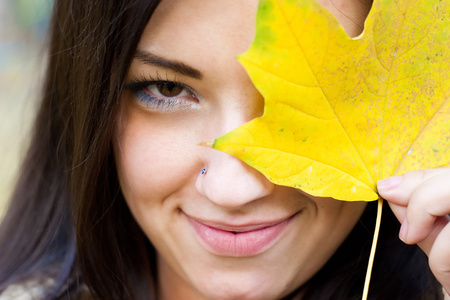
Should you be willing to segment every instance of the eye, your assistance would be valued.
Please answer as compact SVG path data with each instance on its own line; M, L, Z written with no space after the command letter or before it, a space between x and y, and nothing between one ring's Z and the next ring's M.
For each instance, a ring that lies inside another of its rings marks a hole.
M142 80L140 81L134 81L129 83L124 86L134 92L139 103L151 110L163 112L173 112L188 109L194 109L199 107L199 94L192 88L182 83L174 81L164 81L158 80L154 81Z
M157 82L153 84L148 85L147 88L148 91L156 95L164 97L178 97L189 96L190 92L188 91L181 85L179 83L167 81L162 81L164 82Z

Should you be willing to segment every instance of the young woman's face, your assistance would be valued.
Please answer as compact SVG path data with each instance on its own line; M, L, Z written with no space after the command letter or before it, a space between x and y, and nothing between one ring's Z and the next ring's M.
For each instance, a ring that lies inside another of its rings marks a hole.
M257 1L225 0L163 0L144 31L127 77L115 141L115 152L122 191L135 218L158 252L158 274L161 291L160 299L276 299L288 294L304 283L323 266L352 229L365 207L364 203L350 203L308 196L296 189L273 185L263 176L234 157L198 144L215 138L262 114L264 101L235 57L248 49L253 38Z

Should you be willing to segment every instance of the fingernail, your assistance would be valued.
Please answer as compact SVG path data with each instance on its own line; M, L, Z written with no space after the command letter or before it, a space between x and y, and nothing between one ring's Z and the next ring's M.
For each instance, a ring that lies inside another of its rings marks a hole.
M407 218L405 218L400 228L399 237L403 242L406 242L407 238L408 228L408 223L406 219Z
M379 190L381 189L385 191L391 190L399 186L401 182L402 178L402 176L393 176L395 177L391 177L378 181L377 184L377 189Z

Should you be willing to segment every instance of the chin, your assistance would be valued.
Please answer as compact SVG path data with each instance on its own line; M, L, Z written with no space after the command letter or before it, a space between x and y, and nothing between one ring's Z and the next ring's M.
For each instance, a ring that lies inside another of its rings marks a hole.
M211 300L238 300L236 299L243 300L271 300L278 299L282 298L285 294L281 294L275 293L271 290L269 291L265 289L261 289L261 286L254 288L251 290L246 290L237 286L226 290L216 291L218 290L212 291L207 291L208 295L206 299Z
M232 275L228 276L220 276L220 279L212 275L207 282L204 282L199 289L202 294L206 296L206 299L217 300L270 300L279 299L291 293L296 287L289 288L288 284L283 284L278 276L266 276L266 278L261 278L260 276L252 277L241 276L237 278Z

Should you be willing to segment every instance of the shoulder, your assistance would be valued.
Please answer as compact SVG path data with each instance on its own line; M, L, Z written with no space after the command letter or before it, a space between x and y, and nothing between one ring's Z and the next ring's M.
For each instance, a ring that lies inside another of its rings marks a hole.
M39 280L33 279L28 280L18 283L12 284L5 289L0 295L0 300L40 300L47 299L47 292L53 287L55 283L53 279L48 278ZM89 300L93 298L86 285L82 284L75 287L72 287L67 295L67 299L76 300ZM57 299L65 299L64 295L60 295L55 297ZM65 294L67 293L66 289L63 289Z
M48 279L42 282L35 280L29 280L19 283L12 284L7 287L0 295L0 300L11 300L9 299L25 300L44 299L46 290L53 285L52 280Z

